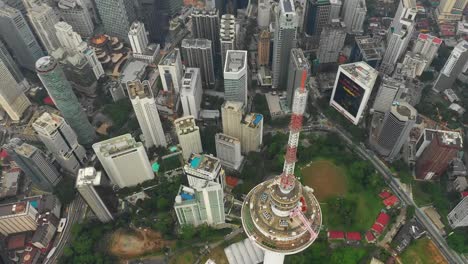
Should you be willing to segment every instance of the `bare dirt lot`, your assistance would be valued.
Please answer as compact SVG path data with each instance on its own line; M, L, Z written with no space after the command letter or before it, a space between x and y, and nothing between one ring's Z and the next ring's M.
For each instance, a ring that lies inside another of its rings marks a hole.
M129 259L137 257L142 255L146 253L153 252L161 251L165 246L171 244L163 239L161 234L150 229L142 230L127 230L119 229L112 234L110 242L109 251L114 255L122 259Z
M336 166L333 162L326 160L313 161L309 166L302 169L302 173L304 180L304 184L314 189L314 193L318 200L322 202L327 198L345 194L346 192L346 180L345 176L339 167Z

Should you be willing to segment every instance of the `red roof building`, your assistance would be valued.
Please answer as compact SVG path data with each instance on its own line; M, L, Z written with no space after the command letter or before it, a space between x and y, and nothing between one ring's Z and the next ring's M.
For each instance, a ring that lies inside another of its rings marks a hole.
M399 200L395 195L391 195L391 196L387 198L384 200L383 201L384 205L388 208L391 208L392 207L399 202Z
M10 250L22 249L25 248L26 240L26 235L27 234L23 233L21 234L20 234L9 236L7 244L7 249Z
M48 105L54 106L55 105L51 97L49 96L45 98L44 98L43 102Z
M384 228L385 227L377 223L374 223L372 227L371 226L371 230L377 233L377 234L381 234L383 232Z
M328 231L328 235L327 235L329 240L343 240L345 239L345 235L344 232L340 231Z
M239 181L239 179L235 177L230 176L226 176L225 179L226 179L226 183L228 186L232 188L236 187Z
M391 196L392 195L389 191L386 190L382 191L379 195L379 196L381 199L385 199Z
M461 194L461 198L463 198L467 196L468 196L468 191L465 191L460 193Z
M376 238L372 233L373 232L367 231L365 235L366 240L368 243L372 243L375 242Z
M363 238L361 238L361 234L358 232L346 232L346 239L349 241L359 241Z
M390 220L390 216L388 214L381 212L378 217L377 216L376 223L377 223L383 226L384 227L388 224Z

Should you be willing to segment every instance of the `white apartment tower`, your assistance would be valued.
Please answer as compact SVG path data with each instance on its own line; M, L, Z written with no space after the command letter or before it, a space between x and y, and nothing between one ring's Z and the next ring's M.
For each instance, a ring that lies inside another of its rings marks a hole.
M54 156L63 169L76 176L77 171L85 164L87 159L85 150L78 142L77 136L70 126L65 121L63 118L57 115L44 112L33 124L33 129L37 132L38 136L47 148Z
M241 154L241 143L239 139L221 133L217 133L215 137L216 151L216 155L221 161L223 165L232 169L238 170L243 160L243 156Z
M47 50L49 54L55 50L59 48L59 43L54 31L54 25L59 22L59 19L53 8L46 4L38 1L31 1L25 0L26 7L28 14L29 19L43 47Z
M403 54L405 52L414 30L415 24L415 19L417 12L416 2L413 0L402 0L399 5L396 13L387 34L387 41L386 50L380 67L380 71L385 74L390 75L393 71L398 61Z
M198 68L187 68L184 75L182 79L182 88L180 92L180 97L184 114L184 116L193 116L197 119L199 119L199 115L203 92L202 87L200 69Z
M320 37L319 47L317 57L321 64L332 63L337 63L339 55L344 46L345 41L346 37L346 28L344 23L337 19L332 21L329 25L323 27Z
M419 33L417 40L414 43L413 47L412 52L416 54L420 54L426 61L427 59L427 64L424 70L428 70L427 69L431 64L433 60L437 55L438 50L443 41L439 38L428 34Z
M184 160L188 160L192 153L199 153L203 152L199 127L196 125L194 116L187 116L175 120L174 122L176 133L178 137L180 147L181 147Z
M221 111L222 119L223 133L234 138L241 139L241 127L239 124L241 123L244 112L244 105L242 102L230 101L226 101L222 106Z
M174 91L179 94L181 86L181 80L183 72L183 68L179 49L176 48L168 53L160 62L158 66L159 71L161 78L164 91L170 91L170 92Z
M92 167L88 167L86 168L81 168L78 172L76 183L76 188L80 194L100 221L104 223L108 222L113 220L113 216L105 204L96 190L94 186L98 186L101 184L101 180L103 176L101 172L96 170Z
M468 196L465 196L457 205L447 216L450 226L453 228L468 226Z
M225 14L221 16L220 33L220 45L222 61L221 61L223 66L225 63L226 58L226 54L228 50L236 50L236 23L234 15L230 14Z
M276 15L276 27L274 33L274 40L272 70L272 74L273 78L272 83L272 88L277 89L285 89L286 87L288 70L287 69L289 61L290 50L296 46L296 33L298 25L298 20L297 15L294 9L294 4L292 0L280 0L279 6L277 6L275 11Z
M57 6L62 18L75 29L77 33L85 37L91 37L93 33L94 29L94 25L92 20L91 13L86 5L80 0L58 0Z
M157 108L154 96L148 81L143 81L136 80L127 83L128 94L131 101L139 124L143 134L144 144L147 149L153 146L161 146L166 147L167 143Z
M365 0L347 0L344 4L342 12L342 17L348 34L363 34L363 25L366 15L367 11L366 4Z
M221 185L223 189L225 186L225 174L224 170L221 165L221 161L217 158L211 155L207 154L202 154L192 153L184 166L184 171L187 177L188 181L190 187L195 188L204 188L207 182L214 182Z
M439 5L437 8L435 13L437 17L436 17L439 23L451 23L459 21L462 19L464 10L467 5L468 1L468 0L441 0Z
M460 73L466 69L468 58L468 41L463 40L456 45L456 46L452 51L449 57L441 71L434 85L433 90L440 92L446 89L451 87L457 78Z
M224 67L224 78L225 96L225 100L230 101L237 101L241 102L245 105L247 105L248 83L247 58L247 51L235 50L228 50L226 56L226 61Z
M134 21L131 26L129 31L128 36L132 49L133 53L142 55L149 43L147 33L145 29L145 25L142 22L138 21Z
M154 174L143 144L135 141L135 139L129 134L125 134L123 135L93 144L93 148L97 156L108 176L114 184L121 188L134 186L148 180L154 179Z

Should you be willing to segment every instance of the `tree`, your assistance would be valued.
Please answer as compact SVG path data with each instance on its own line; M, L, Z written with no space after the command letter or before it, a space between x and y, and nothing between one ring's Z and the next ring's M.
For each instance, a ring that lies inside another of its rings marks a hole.
M426 71L421 74L420 79L423 82L429 82L433 80L435 76L434 77L434 72L430 71Z
M196 229L191 225L183 225L182 228L181 233L182 231L181 238L184 240L189 240L193 239L196 233Z
M468 253L468 236L466 235L468 232L468 228L461 228L453 231L453 234L449 235L447 239L448 244L451 248L459 253Z
M75 181L72 179L67 177L63 177L61 181L58 185L54 187L54 195L56 195L63 205L67 205L73 201L75 197L76 193L75 186Z

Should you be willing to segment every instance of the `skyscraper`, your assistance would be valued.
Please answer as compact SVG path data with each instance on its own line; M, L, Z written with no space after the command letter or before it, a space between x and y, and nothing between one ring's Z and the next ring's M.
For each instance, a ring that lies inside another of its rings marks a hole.
M269 0L261 0L259 1L258 2L257 22L258 27L261 28L265 29L265 28L269 27L270 23L270 18L271 6L269 2Z
M220 44L219 40L220 28L220 20L218 10L214 9L194 9L191 14L192 22L192 34L193 38L198 39L206 39L210 40L213 46L213 50L216 54L220 52Z
M208 154L204 154L192 153L187 160L186 164L184 166L184 171L187 177L188 182L190 187L204 188L207 182L213 182L221 185L224 190L225 184L225 172L221 165L221 161L217 158L212 155Z
M182 83L182 88L180 92L181 103L183 108L184 116L193 116L197 119L199 119L199 113L201 109L201 105L203 92L202 88L201 81L200 69L196 68L187 68L183 77L181 81Z
M0 60L6 67L17 83L24 81L24 77L17 64L12 57L10 53L4 43L0 39ZM1 75L4 76L4 74Z
M134 0L115 0L111 1L107 0L96 0L96 5L100 15L106 33L112 36L118 37L128 42L128 31L132 23L136 18L136 14L134 6Z
M248 89L248 78L247 51L235 50L228 50L226 56L226 62L224 66L224 80L225 96L225 100L232 101L237 101L241 102L245 105L247 105Z
M27 176L30 177L34 184L43 190L49 192L53 191L53 187L58 184L62 177L55 167L51 163L45 154L40 150L33 146L23 142L17 138L12 138L8 144L4 145L4 147L9 155Z
M177 48L171 51L162 59L158 65L159 70L164 91L174 91L175 93L179 93L181 86L181 81L183 70L180 52Z
M252 151L259 151L260 147L263 142L263 117L261 114L251 113L245 116L241 123L241 149L242 153L246 153L247 154Z
M96 171L93 167L79 169L76 181L76 188L80 194L86 202L90 207L93 212L98 218L101 222L105 223L113 220L113 216L107 206L101 198L95 187L99 187L101 185L101 181L104 177L100 171Z
M415 24L415 19L417 12L416 2L413 0L402 0L399 5L395 15L387 34L387 41L386 50L380 67L380 71L385 74L390 75L393 71L397 62L404 53L405 52L414 30Z
M179 143L182 150L182 154L185 161L190 157L192 153L202 153L203 151L201 140L200 131L199 127L195 124L195 118L192 116L185 116L174 121L175 128Z
M145 26L142 22L138 21L134 21L130 27L130 29L128 33L128 37L132 48L133 53L138 54L142 54L145 50L148 45L149 42L146 30L145 31Z
M241 154L241 143L239 139L221 133L217 133L215 136L216 151L216 155L220 160L224 166L228 167L235 170L238 170L243 160L243 156Z
M19 121L26 110L31 104L29 100L26 96L22 90L20 85L14 77L23 77L17 75L21 73L17 71L17 69L10 55L5 50L0 48L0 105L7 113L10 118L14 121Z
M381 123L375 130L370 133L370 142L373 148L381 155L385 157L385 159L391 162L398 156L403 145L407 141L410 132L416 122L417 112L412 106L405 102L395 102L391 107L390 111L387 111Z
M416 153L417 158L415 167L416 171L416 178L423 180L432 180L440 177L447 169L450 163L463 148L463 140L461 136L458 132L434 130L425 129L425 130L418 141L417 146L419 146Z
M228 50L236 50L236 25L235 18L233 15L229 14L224 14L221 19L220 30L220 39L221 59L222 65L225 65L226 55L226 54Z
M158 112L155 99L149 83L148 81L143 81L136 80L127 83L128 94L131 101L139 124L142 131L144 140L143 141L146 148L149 148L153 146L161 146L166 147L167 143Z
M88 9L85 4L78 0L60 0L58 3L58 8L59 12L66 23L70 24L76 32L82 36L87 37L91 37L93 33L94 29L94 25L92 19L92 17Z
M36 68L38 76L54 102L56 106L61 112L67 123L68 123L78 136L79 142L84 145L90 144L94 141L95 135L95 130L88 120L86 115L83 111L81 106L77 98L74 93L70 84L66 78L63 71L54 58L50 56L40 58L36 63Z
M413 46L412 52L416 54L420 54L426 61L427 59L427 64L424 70L428 70L427 69L431 64L436 55L439 48L443 41L439 38L431 35L420 33L418 37Z
M79 168L81 168L87 161L85 149L80 145L78 143L77 137L75 133L62 117L54 114L50 114L46 112L39 117L33 124L33 128L37 132L38 136L47 148L54 156L59 164L67 171L75 176Z
M305 70L308 77L310 74L310 66L308 60L306 59L302 49L296 48L292 48L291 52L288 71L287 96L288 108L292 108L293 99L294 95L294 91L301 85L302 75Z
M183 56L187 66L192 67L200 68L202 75L202 81L205 86L213 86L215 81L214 70L214 66L212 48L212 41L205 39L182 39L182 46Z
M382 58L381 53L381 49L380 40L369 36L356 36L355 39L356 43L352 49L350 57L350 62L354 62L363 61L370 65L372 67L377 69L380 64Z
M357 125L361 119L371 93L378 75L377 71L364 62L359 62L355 63L345 64L339 66L338 72L330 100L330 105L336 109L337 111L341 113L355 125Z
M462 19L464 10L467 5L468 1L466 0L442 0L437 8L435 13L437 17L436 17L439 23L451 23L459 21Z
M468 60L468 41L463 40L456 45L456 46L452 51L449 57L441 71L434 85L433 90L438 91L436 92L441 92L446 89L451 87L457 78L459 74L463 71Z
M0 24L2 25L0 28L0 38L4 41L19 65L30 70L35 70L35 61L44 55L40 46L20 11L9 6L0 0Z
M348 34L359 34L363 33L363 25L366 15L367 11L366 4L365 0L349 0L344 2L342 13L342 17Z
M378 90L372 109L376 112L385 113L390 109L398 94L400 90L405 88L405 83L403 80L394 78L385 75Z
M59 22L59 19L52 7L44 3L33 1L35 2L26 0L26 8L28 13L28 17L43 47L49 54L59 48L59 43L54 29L54 25Z
M223 133L232 137L236 138L241 139L241 135L242 133L240 124L242 120L244 113L244 105L242 102L230 101L225 101L221 108L222 123L223 129Z
M281 0L276 10L276 26L274 34L273 60L272 71L272 88L277 89L286 89L287 81L287 70L290 54L290 50L296 46L296 41L297 17L294 8L293 0Z
M346 37L346 28L344 23L337 19L332 21L331 23L326 26L324 26L320 36L319 48L317 54L318 61L322 64L331 63L335 63L338 61L339 55L344 46L345 41Z
M468 196L464 196L460 202L458 203L456 207L452 209L452 210L447 216L447 218L451 227L454 228L468 226Z
M304 24L305 33L310 36L315 36L319 37L321 33L324 26L330 22L330 17L332 6L329 0L307 0L306 5L305 13Z
M93 148L107 175L115 185L121 188L134 186L148 180L154 179L154 174L143 144L135 141L135 139L129 134L126 134L93 144Z
M175 16L180 10L182 8L183 4L183 0L160 0L159 2L160 6L159 7L171 17Z
M259 33L258 48L258 57L257 62L259 66L265 66L269 65L270 57L270 45L271 41L270 37L271 33L267 30L262 30L260 34Z

